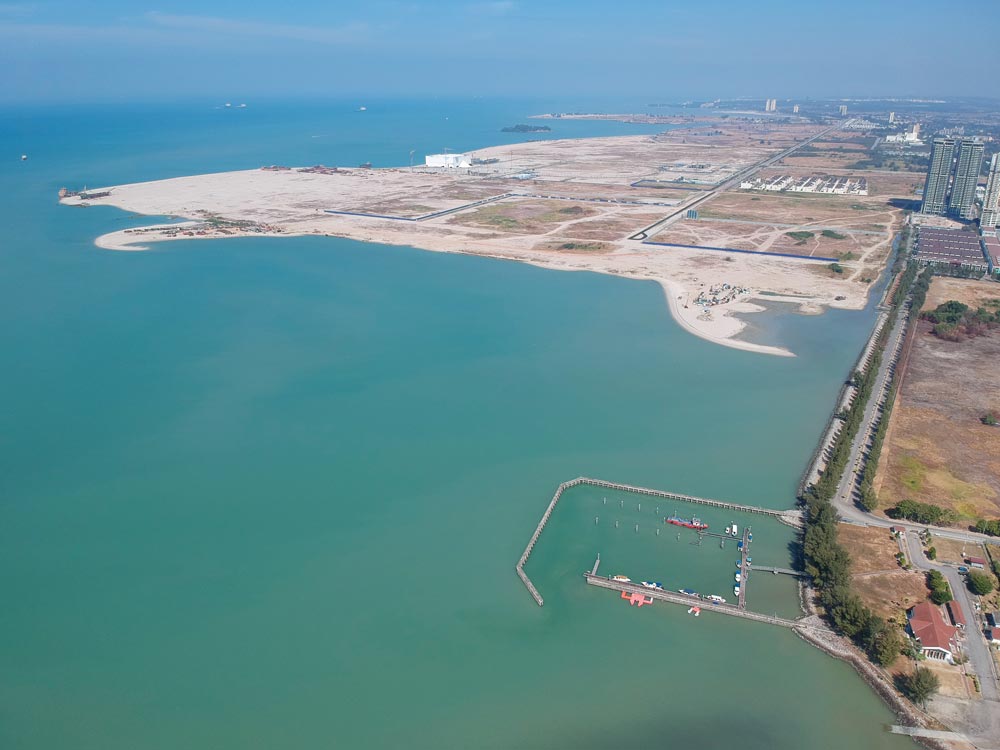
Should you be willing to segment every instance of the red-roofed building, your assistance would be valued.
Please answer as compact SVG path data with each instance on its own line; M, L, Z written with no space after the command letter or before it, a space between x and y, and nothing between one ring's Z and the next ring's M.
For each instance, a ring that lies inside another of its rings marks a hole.
M908 613L910 632L920 643L920 649L922 654L929 658L946 661L952 664L955 647L954 641L956 629L946 624L939 607L929 602L924 602L913 607Z
M983 558L970 556L967 559L967 563L974 568L983 569L987 566L987 560Z
M950 616L953 625L964 630L966 627L966 621L964 615L958 602L953 600L947 603L946 607Z
M985 633L989 642L996 647L1000 647L1000 628L988 628Z

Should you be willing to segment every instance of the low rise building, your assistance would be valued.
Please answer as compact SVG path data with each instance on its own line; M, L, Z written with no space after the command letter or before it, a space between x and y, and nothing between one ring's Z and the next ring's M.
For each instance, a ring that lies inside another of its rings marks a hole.
M928 658L949 663L954 663L954 655L957 650L955 643L956 628L945 623L939 607L929 602L924 602L915 606L908 611L909 627L911 634L919 643L921 653Z
M443 168L468 168L472 166L471 162L466 154L458 153L445 153L443 154L429 154L425 156L425 164L428 167Z
M946 605L952 624L963 631L966 627L966 621L960 605L957 601L954 600L947 603Z

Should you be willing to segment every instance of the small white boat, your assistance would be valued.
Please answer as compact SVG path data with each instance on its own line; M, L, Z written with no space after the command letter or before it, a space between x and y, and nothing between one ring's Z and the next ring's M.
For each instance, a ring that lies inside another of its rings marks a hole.
M367 111L367 107L365 106L360 106L358 109L359 112L363 112Z
M733 537L738 536L738 528L737 524L734 523L732 526L732 533Z
M26 161L28 158L29 157L25 154L22 154L21 157L21 161Z
M226 107L224 108L231 108L232 106L232 104L230 102L226 102L224 106Z
M615 575L611 577L611 580L619 582L629 583L632 581L629 577L622 575Z
M735 579L736 583L741 583L742 581L742 577L741 573L737 572L735 575Z
M715 603L726 603L726 599L720 596L716 595L710 595L706 597L708 601Z
M740 594L740 590L741 590L739 585L735 585L737 586L734 586L734 595L739 596Z
M644 587L651 589L662 590L663 588L662 584L658 582L641 581L640 584Z
M731 525L727 525L725 532L726 535L730 535L732 532L732 527Z

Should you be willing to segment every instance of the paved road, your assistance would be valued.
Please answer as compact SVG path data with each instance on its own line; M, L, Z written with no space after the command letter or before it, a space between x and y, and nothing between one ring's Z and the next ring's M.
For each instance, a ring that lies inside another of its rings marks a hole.
M727 190L734 185L751 176L758 171L774 164L793 153L797 150L842 127L841 123L821 131L801 142L742 170L729 179L697 197L689 202L683 204L671 213L635 234L629 237L630 240L644 240L688 210Z
M962 576L955 567L935 563L927 559L917 532L911 531L906 534L906 541L909 557L914 566L922 570L937 570L947 579L954 597L965 613L968 623L965 635L965 651L969 658L969 662L979 677L983 698L992 701L1000 701L995 664L981 629L982 616L974 607L973 595L968 591Z
M930 528L935 535L954 540L1000 544L1000 539L973 532L942 527L934 527L902 520L893 521L869 513L858 505L860 498L860 483L879 421L883 415L892 379L901 350L907 322L910 316L909 299L901 309L890 332L871 396L865 408L863 421L853 441L847 465L832 502L842 520L859 525L880 527L899 526L915 531Z

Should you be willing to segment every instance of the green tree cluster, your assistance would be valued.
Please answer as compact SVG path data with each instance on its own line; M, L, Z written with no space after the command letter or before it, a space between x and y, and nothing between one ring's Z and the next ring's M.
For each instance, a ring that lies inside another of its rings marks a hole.
M1000 536L1000 519L991 520L979 519L974 526L975 531L992 536Z
M938 676L927 667L917 666L913 673L901 677L899 681L903 693L914 702L926 707L926 702L938 692L940 683Z
M944 339L954 341L961 341L981 335L1000 326L1000 310L990 310L985 307L980 307L975 310L960 302L952 300L940 305L932 311L924 312L920 317L934 324L933 332L937 336Z
M939 605L952 601L953 597L947 581L939 571L935 570L930 570L926 576L926 583L931 592L931 601Z
M927 525L950 525L955 523L958 517L955 511L928 503L924 503L908 499L904 499L895 506L886 510L886 515L894 519L904 519Z
M992 576L985 572L973 570L967 574L967 584L970 591L979 596L984 596L990 594L994 589L994 582Z

